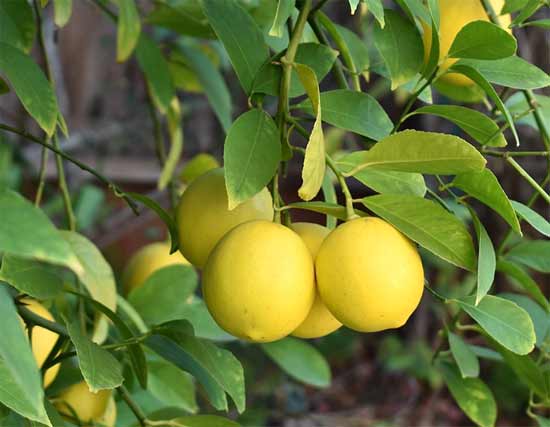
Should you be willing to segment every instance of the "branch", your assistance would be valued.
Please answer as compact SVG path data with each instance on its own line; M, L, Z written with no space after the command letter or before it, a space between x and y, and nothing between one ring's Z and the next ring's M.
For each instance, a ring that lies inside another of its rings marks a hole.
M525 169L511 157L507 157L506 160L533 188L539 194L543 197L546 202L550 204L550 196L529 174Z

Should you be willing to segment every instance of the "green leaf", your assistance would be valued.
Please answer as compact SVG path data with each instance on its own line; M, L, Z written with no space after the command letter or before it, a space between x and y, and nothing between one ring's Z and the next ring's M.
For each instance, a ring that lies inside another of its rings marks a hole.
M233 209L259 192L272 178L279 164L281 156L281 147L279 141L279 133L276 125L271 117L262 110L253 109L238 117L230 128L225 141L224 152L224 168L228 197L229 209Z
M476 299L475 301L476 305L487 295L493 283L496 269L496 256L493 244L485 228L473 210L471 212L474 225L478 240L478 257L477 278Z
M136 7L135 0L116 0L119 10L117 29L117 61L120 62L126 61L130 56L138 44L138 40L140 40L141 27L141 23L138 11Z
M365 0L365 2L368 8L368 10L375 18L378 22L381 28L384 28L385 24L383 4L382 0Z
M183 150L183 140L182 117L181 105L178 98L175 96L170 103L167 112L167 122L168 132L170 136L170 148L157 183L158 190L164 190L172 180Z
M543 6L544 2L541 0L529 0L514 19L510 25L511 28L522 23L536 12L536 11Z
M497 352L491 349L484 347L470 344L469 346L470 348L478 358L482 358L493 361L502 362L503 360L502 356Z
M306 342L292 337L288 337L278 341L269 343L262 343L261 347L271 359L292 377L304 383L318 387L329 387L331 379L330 368L327 361L317 349Z
M462 378L456 367L442 362L440 366L443 377L451 394L459 406L469 418L479 426L484 427L493 427L495 423L497 414L497 406L491 390L478 378Z
M345 27L335 24L333 24L349 49L351 58L355 66L356 71L363 74L367 79L370 60L369 59L369 53L367 45L364 42L357 34Z
M162 402L164 406L180 408L190 413L196 413L198 410L195 394L195 387L192 379L190 375L182 371L172 364L160 360L149 363L149 384L148 388L153 395Z
M525 7L525 6L529 0L505 0L501 11L500 12L501 15L516 12L521 9ZM500 11L494 11L498 13Z
M169 321L184 318L189 306L187 299L192 295L198 284L198 277L194 268L190 266L178 265L172 265L158 270L148 277L146 281L140 286L134 289L128 296L128 300L140 315L145 322L150 325L160 324ZM155 304L150 303L154 300Z
M528 354L533 350L536 339L533 324L527 312L514 303L505 299L490 295L486 295L476 307L474 297L468 297L461 300L453 300L465 311L494 339L500 344L514 353L521 355Z
M59 27L64 27L70 19L72 12L72 0L54 0L54 12L55 10L54 18L55 24Z
M480 171L484 168L486 161L482 155L470 144L458 137L453 135L412 130L407 130L390 135L373 146L370 150L361 152L362 158L359 165L348 173L353 175L366 168L376 168L407 172L416 172L420 173L449 175L473 171ZM344 167L349 166L341 162L336 162Z
M43 212L17 193L6 189L0 189L0 212L2 212L2 221L0 221L0 250L13 255L66 266L78 273L82 271L82 266L69 245Z
M203 10L216 34L224 46L242 87L247 94L251 93L255 77L260 68L269 58L269 51L262 33L252 18L236 0L202 0Z
M214 415L192 415L194 416L179 417L173 420L186 427L241 427L238 423L229 419Z
M155 7L147 18L147 22L150 24L167 28L183 35L187 35L204 38L214 38L215 35L206 18L202 10L201 3L195 0L180 0L169 4L162 2L155 3Z
M416 242L431 252L453 264L471 271L475 270L475 253L471 237L465 226L460 220L433 201L410 195L401 195L383 194L363 198L362 203L369 209L390 223L412 240Z
M382 194L407 194L422 197L426 194L426 185L423 176L417 173L403 172L371 168L367 168L355 174L354 178L375 191ZM360 152L352 152L339 159L338 162L339 169L344 173L348 173L362 162L363 154Z
M503 147L508 144L498 126L494 121L484 114L472 109L461 106L453 105L432 105L422 107L412 112L410 115L419 114L429 114L444 118L452 122L477 141L480 145L484 145L498 147Z
M414 78L421 70L423 63L423 45L421 37L416 27L408 20L392 10L385 9L385 26L382 28L375 26L373 31L374 43L389 71L391 78L391 83L392 90Z
M533 240L531 241L524 241L513 247L506 256L506 258L524 265L537 271L545 273L550 273L550 241L544 240Z
M384 110L376 100L366 93L342 89L332 91L322 92L320 96L323 121L330 124L343 129L348 130L375 140L379 140L389 135L393 128L393 124ZM308 100L299 104L297 107L311 114L313 113L310 100Z
M519 89L536 89L546 87L550 85L550 76L545 72L536 66L517 56L511 56L511 57L498 60L487 61L481 60L460 60L458 64L466 65L475 69L489 82L503 86Z
M459 58L468 58L486 60L495 60L509 57L515 54L517 47L517 43L514 37L504 29L497 25L490 22L478 20L469 23L462 27L456 36L449 50L448 57Z
M537 422L539 427L550 427L550 418L546 418L541 416L536 415L535 418L535 419Z
M361 0L348 0L348 2L350 6L350 11L352 15L356 13L355 12L357 8L360 1Z
M500 215L510 226L515 232L521 235L521 231L519 222L511 203L506 194L500 185L495 175L489 169L485 169L479 172L470 172L457 175L451 183L452 186L459 188L465 192L488 206Z
M516 201L512 200L511 203L514 209L521 218L531 225L534 229L538 231L545 236L550 237L550 222L548 221L542 216L537 212L532 209L528 206Z
M462 378L475 377L479 377L479 362L473 350L464 342L460 336L449 332L448 337L451 352L456 362L461 374Z
M28 53L32 47L36 32L36 26L33 12L31 7L28 2L2 1L0 4L0 43L8 44L21 50Z
M63 288L63 283L62 279L51 266L35 261L22 258L8 254L4 254L0 270L0 280L3 280L18 290L22 293L41 300L53 298L61 292Z
M486 98L485 93L478 85L458 86L440 79L438 79L432 82L432 87L438 92L451 100L463 103L480 103Z
M186 60L188 65L195 73L205 92L209 102L212 107L224 130L227 132L231 124L232 120L231 116L232 106L231 96L222 75L205 54L200 49L190 46L182 46L180 49Z
M16 48L4 43L0 43L0 51L3 53L0 56L0 72L3 73L13 88L18 98L26 110L37 122L46 133L51 136L55 130L59 111L56 97L50 84L46 77L38 65L33 61L31 57L23 53Z
M13 300L3 285L0 289L0 311L2 315L2 322L0 322L0 362L0 400L9 407L24 416L51 426L43 405L44 393L42 388L40 371L37 365L27 337L22 326L21 320L17 313ZM7 396L12 392L14 396Z
M346 208L342 206L335 203L324 202L320 201L311 201L309 202L296 202L288 204L287 207L290 209L301 209L308 210L331 216L344 221L347 219Z
M79 322L71 322L67 321L67 329L76 351L78 358L79 367L85 380L89 387L91 392L95 393L100 390L109 389L113 389L121 385L124 379L122 373L122 367L118 360L108 351L99 346L82 333Z
M527 26L533 26L545 29L550 29L550 19L541 19L539 20L535 20L527 22L524 22L522 26L524 27Z
M145 75L149 89L157 107L163 114L170 108L170 104L175 96L175 90L170 73L168 64L156 42L146 35L142 34L139 40L136 50L136 54L139 65Z
M318 193L321 187L325 173L325 145L321 119L322 113L320 102L320 96L318 83L315 74L312 69L302 64L294 64L301 82L305 88L314 111L316 118L306 147L302 173L302 184L298 191L299 197L304 200L308 201L314 198Z
M282 37L285 33L285 26L288 19L290 17L295 6L295 0L278 0L277 6L276 13L271 27L268 34L275 37Z
M181 319L185 319L191 323L195 332L195 335L199 338L204 338L213 341L233 341L237 339L220 328L213 318L203 300L195 295L191 295L186 301L188 306L186 311L182 314Z

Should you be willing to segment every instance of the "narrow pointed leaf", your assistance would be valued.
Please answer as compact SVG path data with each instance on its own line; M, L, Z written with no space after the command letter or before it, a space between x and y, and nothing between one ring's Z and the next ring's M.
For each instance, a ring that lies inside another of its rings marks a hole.
M477 276L476 299L475 301L476 305L487 295L493 283L496 269L496 256L493 244L485 228L477 216L472 211L472 217L478 240L478 255Z
M479 376L479 362L475 354L468 345L463 340L461 337L453 333L449 333L448 338L451 352L456 362L461 374L462 378L472 377L473 378Z
M127 60L137 46L141 31L141 23L137 8L136 7L135 0L117 0L119 11L117 29L117 61L122 62Z
M550 222L537 212L532 209L526 205L516 201L511 200L511 202L514 209L520 217L528 223L536 230L545 236L550 237Z

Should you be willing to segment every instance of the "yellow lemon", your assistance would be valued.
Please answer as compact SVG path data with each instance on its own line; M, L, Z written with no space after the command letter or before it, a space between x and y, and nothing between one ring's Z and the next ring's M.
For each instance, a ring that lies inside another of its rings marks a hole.
M293 331L292 335L302 338L316 338L324 336L336 330L342 325L330 312L325 305L316 291L315 299L306 319ZM291 227L303 240L311 253L313 260L315 260L320 247L325 238L330 232L329 228L313 223L293 223Z
M311 308L315 296L314 269L311 254L302 239L293 231L282 225L262 220L243 223L227 233L212 252L205 267L203 277L203 293L208 309L218 324L232 335L252 341L265 342L273 341L283 338L296 329L306 317Z
M419 304L422 295L424 282L423 268L420 257L413 243L391 225L379 218L370 217L352 220L337 227L323 242L316 259L316 273L318 288L323 301L334 316L345 325L358 331L373 332L402 326Z
M57 334L39 326L35 326L32 330L31 344L33 353L38 366L39 368L43 365L54 346L57 340ZM50 321L55 321L55 320L49 311L41 304L37 301L29 298L22 299L22 301L30 311ZM48 387L53 381L57 375L61 365L57 364L47 370L44 376L44 388Z
M485 11L481 0L439 0L440 22L439 32L440 54L440 59L443 59L448 53L453 41L460 30L468 23L478 20L488 21L490 20ZM447 83L459 86L469 86L475 84L472 80L462 74L456 73L449 73L441 76L440 80ZM423 39L425 51L425 58L428 58L431 47L431 41L432 35L431 26L423 23L424 32ZM441 65L441 71L444 71L451 67L458 59L455 58L447 58ZM504 4L504 0L489 0L496 13L499 13ZM511 22L510 15L499 16L500 24L506 29Z
M228 210L228 202L223 169L219 168L206 173L194 180L185 191L180 200L177 211L177 222L179 230L180 251L191 263L200 268L204 266L211 251L218 242L229 230L242 223L253 220L272 220L273 216L272 198L266 187L253 197L232 210Z
M124 292L127 294L134 289L142 285L151 274L160 269L172 265L179 264L188 265L189 263L178 251L170 255L170 244L163 242L156 242L145 246L135 253L131 258L127 265L122 278Z
M85 423L100 423L110 427L115 427L116 412L115 408L113 412L112 390L102 390L96 393L92 393L86 383L83 381L70 386L60 394L55 405L62 415L70 417L76 416L79 420Z

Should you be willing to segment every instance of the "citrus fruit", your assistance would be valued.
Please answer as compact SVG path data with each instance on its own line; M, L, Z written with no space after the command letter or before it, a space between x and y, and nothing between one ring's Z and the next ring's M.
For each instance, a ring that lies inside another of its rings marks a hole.
M70 386L61 393L56 401L56 406L60 413L67 416L72 417L76 416L81 421L85 423L101 423L109 427L115 427L116 409L113 410L112 394L112 390L101 390L96 393L91 392L86 382L83 381Z

